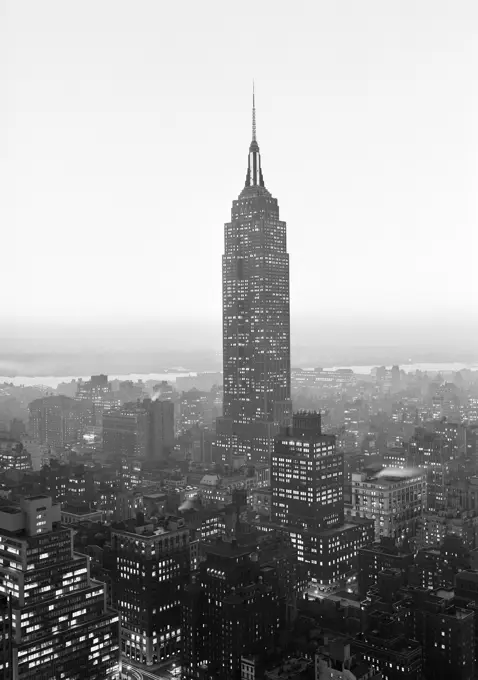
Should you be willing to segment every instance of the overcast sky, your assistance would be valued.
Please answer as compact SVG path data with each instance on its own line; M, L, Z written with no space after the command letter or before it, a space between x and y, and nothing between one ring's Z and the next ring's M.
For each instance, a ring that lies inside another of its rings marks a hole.
M477 243L478 147L478 2L429 0L311 0L307 2L197 0L170 2L159 0L0 0L1 180L0 222L1 274L0 313L6 333L13 317L18 321L92 325L134 322L208 324L220 338L223 225L244 182L251 127L251 82L255 78L258 134L266 186L279 201L281 218L287 221L291 271L292 330L316 327L342 329L353 336L353 327L408 326L447 326L476 319L478 307Z

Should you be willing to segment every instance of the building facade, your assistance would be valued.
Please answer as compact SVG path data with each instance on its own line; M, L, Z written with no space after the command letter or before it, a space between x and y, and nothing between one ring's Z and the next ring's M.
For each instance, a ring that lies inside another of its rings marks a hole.
M343 489L344 483L344 462L342 453L337 452L334 435L322 435L320 414L302 412L293 415L293 424L284 435L276 438L271 467L271 481L272 497L271 520L276 523L289 525L304 529L323 530L343 523L344 515Z
M271 521L269 525L261 520L257 520L263 530L270 531L280 527L288 534L297 553L298 561L307 566L310 581L318 585L328 585L344 579L357 568L358 549L373 540L373 522L366 518L354 518L344 523L344 462L342 453L336 451L335 436L322 434L320 413L299 412L293 416L293 426L276 437L274 452L271 459Z
M38 399L29 404L30 417L29 422L30 434L37 443L55 447L62 447L66 444L77 442L82 434L92 423L92 409L88 402L80 401L61 395Z
M105 585L90 578L88 557L73 552L71 530L60 525L60 506L52 504L51 498L46 496L25 497L19 506L0 508L0 592L10 598L11 608L10 612L12 648L7 658L0 658L1 677L19 680L49 680L54 677L70 680L92 680L119 679L119 614L107 609Z
M118 459L122 457L142 459L163 459L174 447L174 404L170 401L145 399L141 401L128 403L119 409L103 414L103 449L105 454Z
M374 520L375 528L375 538L388 537L399 539L415 535L418 524L426 508L426 473L423 469L413 471L392 469L388 470L386 468L379 472L371 474L364 472L352 474L352 512L361 517L365 517Z
M223 680L235 680L241 667L241 657L268 649L273 649L277 642L280 626L285 614L285 604L279 594L279 583L272 568L269 572L273 575L269 583L252 547L246 547L218 538L216 543L204 545L206 559L200 564L199 573L185 589L182 607L182 629L183 637L182 660L182 680L207 680L211 678Z
M180 620L180 592L189 574L190 557L189 550L189 531L181 518L175 518L159 525L141 524L133 520L112 528L111 536L112 550L114 558L113 601L121 616L121 649L124 656L148 665L159 663L177 655L181 639Z

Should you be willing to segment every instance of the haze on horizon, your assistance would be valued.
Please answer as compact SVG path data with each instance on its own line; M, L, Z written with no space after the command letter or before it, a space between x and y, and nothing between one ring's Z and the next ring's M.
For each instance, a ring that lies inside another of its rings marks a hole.
M478 97L478 4L471 2L382 3L376 0L282 4L267 0L228 5L215 0L184 5L113 0L75 2L7 0L0 28L0 70L5 100L1 105L0 175L5 191L1 206L3 294L0 298L0 351L151 351L155 348L221 349L221 261L224 223L244 182L250 135L251 80L256 82L258 130L266 186L279 201L281 216L287 223L291 271L291 322L293 347L408 346L473 352L478 334L477 213Z

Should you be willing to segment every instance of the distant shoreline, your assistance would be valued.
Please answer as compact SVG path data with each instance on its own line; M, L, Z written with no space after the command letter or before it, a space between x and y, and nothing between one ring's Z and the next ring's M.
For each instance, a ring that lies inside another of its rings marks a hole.
M43 386L55 389L62 383L68 383L79 380L89 380L90 376L81 376L23 375L21 376L0 376L0 384L5 383L26 387ZM201 373L213 373L221 371L200 371L172 369L159 373L144 373L112 374L108 376L109 380L119 380L124 381L128 380L150 382L170 381L175 382L178 377L194 377ZM464 369L478 371L478 363L443 362L433 363L417 363L401 364L400 369L408 373L419 371L431 374L451 374ZM358 365L323 367L323 370L333 371L343 369L351 369L356 375L368 375L381 364L373 365ZM311 370L306 368L297 366L293 368L303 368L303 370Z

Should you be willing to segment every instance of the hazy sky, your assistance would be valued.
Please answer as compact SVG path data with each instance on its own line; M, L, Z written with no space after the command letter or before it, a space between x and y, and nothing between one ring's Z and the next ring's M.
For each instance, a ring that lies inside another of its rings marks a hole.
M221 316L221 260L224 222L229 220L232 201L243 188L250 135L251 82L255 78L258 133L266 185L279 201L282 219L287 221L291 271L292 323L296 341L300 327L341 328L353 338L353 326L370 327L371 336L382 326L425 326L428 321L444 329L460 318L469 325L478 311L477 239L478 153L478 2L453 0L349 1L214 0L171 2L156 0L0 0L0 152L2 195L0 203L1 269L0 317L7 334L13 319L70 325L143 321L173 327L180 318L182 329L208 323L219 339Z

